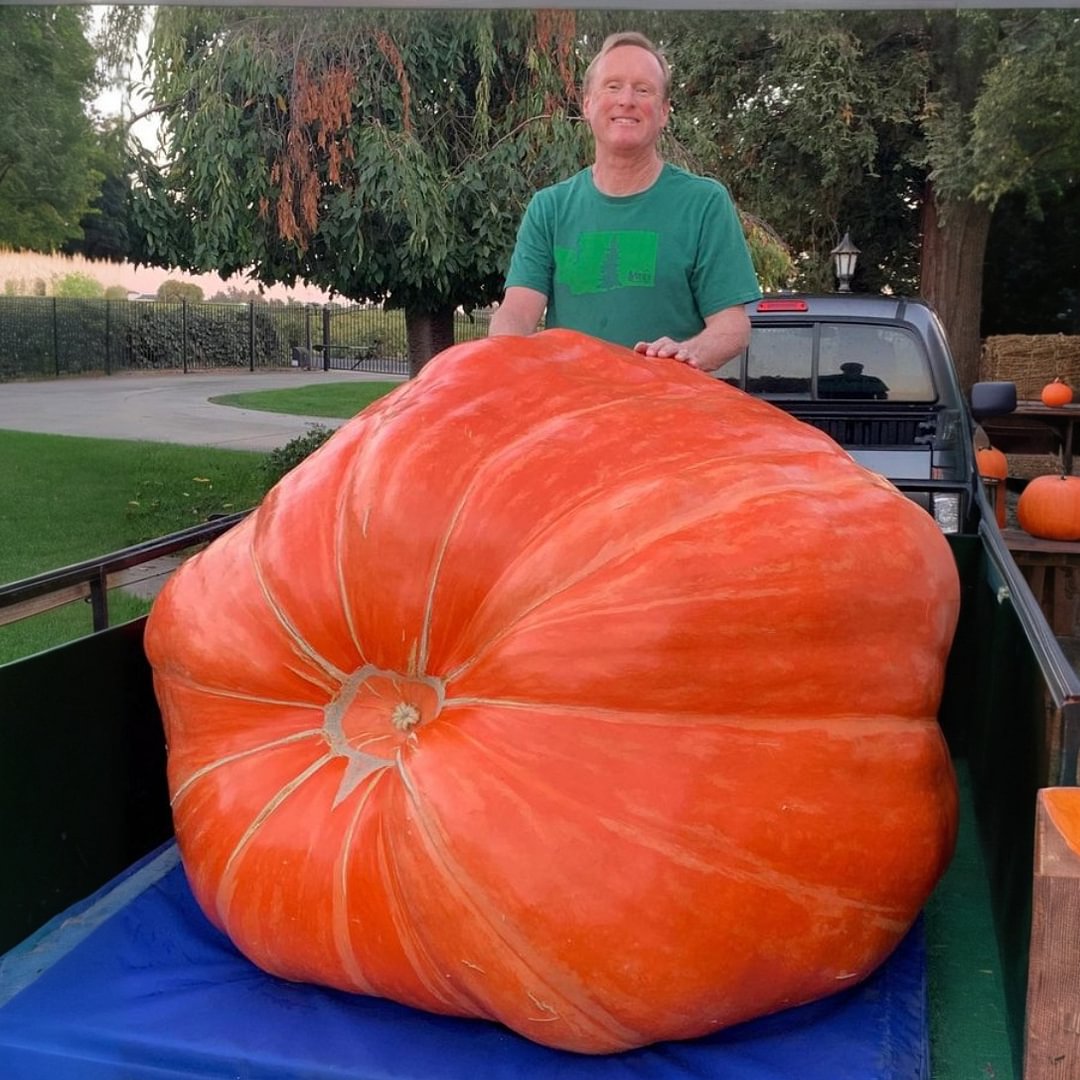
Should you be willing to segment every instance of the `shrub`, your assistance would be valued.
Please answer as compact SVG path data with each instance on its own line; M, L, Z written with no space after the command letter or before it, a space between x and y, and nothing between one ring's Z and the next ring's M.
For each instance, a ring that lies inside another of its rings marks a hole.
M202 288L196 284L169 279L163 282L158 288L156 295L159 300L171 302L180 302L185 300L194 303L202 302L204 296Z
M98 299L104 296L104 288L96 279L87 274L79 272L72 272L56 280L53 289L53 295L58 298L81 299Z
M104 295L106 300L127 300L129 295L129 291L124 285L112 285L106 288Z
M326 442L335 430L323 424L312 424L308 431L269 453L261 465L267 478L267 490L275 484L287 473Z

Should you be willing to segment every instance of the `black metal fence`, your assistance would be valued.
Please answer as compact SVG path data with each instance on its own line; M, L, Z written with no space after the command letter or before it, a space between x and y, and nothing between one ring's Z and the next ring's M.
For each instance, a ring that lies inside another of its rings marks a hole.
M404 312L373 306L143 301L0 296L0 381L6 379L164 369L184 371L223 369L267 370L289 368L360 370L386 374L408 373ZM457 315L455 341L485 336L487 316Z

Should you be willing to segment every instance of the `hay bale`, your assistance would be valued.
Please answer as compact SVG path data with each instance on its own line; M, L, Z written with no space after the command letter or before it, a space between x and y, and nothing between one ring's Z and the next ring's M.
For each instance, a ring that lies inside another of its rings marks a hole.
M980 361L980 380L1013 380L1017 386L1018 397L1023 400L1038 400L1042 388L1055 378L1060 378L1074 388L1080 397L1080 335L1001 335L984 338Z

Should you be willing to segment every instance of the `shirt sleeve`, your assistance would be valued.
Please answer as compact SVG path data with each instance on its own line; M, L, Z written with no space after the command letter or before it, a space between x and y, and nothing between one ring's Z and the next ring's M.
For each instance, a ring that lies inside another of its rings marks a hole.
M520 225L505 282L505 287L524 286L542 293L550 300L553 290L554 268L554 242L550 219L550 212L544 192L540 191L530 199Z
M701 315L707 317L725 309L759 299L761 292L738 213L725 187L717 183L715 191L708 200L702 219L697 261L692 275L692 285Z

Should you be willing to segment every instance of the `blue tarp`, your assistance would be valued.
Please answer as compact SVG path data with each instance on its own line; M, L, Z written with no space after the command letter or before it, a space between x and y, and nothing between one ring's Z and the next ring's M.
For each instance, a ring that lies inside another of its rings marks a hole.
M170 843L0 959L0 1076L5 1080L160 1080L167 1078L247 1078L258 1080L638 1080L925 1080L929 1076L925 954L922 926L917 924L890 960L866 982L827 999L700 1039L601 1057L581 1056L540 1047L495 1024L434 1016L388 1002L278 980L256 969L206 920L192 898L174 846Z

